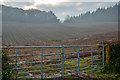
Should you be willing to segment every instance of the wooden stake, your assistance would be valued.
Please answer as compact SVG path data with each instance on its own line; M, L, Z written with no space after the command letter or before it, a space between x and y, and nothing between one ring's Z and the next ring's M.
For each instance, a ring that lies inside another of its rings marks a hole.
M109 64L110 60L109 62L109 58L110 48L110 44L106 44L106 63Z

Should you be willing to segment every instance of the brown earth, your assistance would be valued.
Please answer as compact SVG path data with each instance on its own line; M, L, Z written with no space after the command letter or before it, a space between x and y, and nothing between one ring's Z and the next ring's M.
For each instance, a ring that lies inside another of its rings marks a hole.
M99 34L89 35L83 35L79 37L76 37L63 40L55 40L49 41L37 42L38 43L34 42L36 43L27 44L27 46L37 45L38 46L57 46L72 45L87 45L100 44L104 42L114 42L118 41L118 32L117 31L113 31L111 32L103 33Z

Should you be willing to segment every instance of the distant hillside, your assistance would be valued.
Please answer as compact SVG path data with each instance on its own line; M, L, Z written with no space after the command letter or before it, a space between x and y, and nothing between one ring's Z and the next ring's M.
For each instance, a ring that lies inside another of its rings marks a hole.
M57 19L56 15L51 11L47 12L45 11L35 10L37 9L24 10L20 8L7 7L7 6L2 5L2 19L3 21L7 21L10 22L8 21L13 22L21 22L36 23L59 23L59 19Z
M41 24L46 23L44 24L49 23L59 23L60 20L58 19L57 18L55 14L51 11L47 12L45 11L41 11L36 9L24 10L20 8L15 8L2 5L2 21L5 22L17 22L32 23L43 23ZM95 11L92 12L92 13L89 11L85 13L78 16L73 16L67 17L64 21L64 23L84 23L82 24L88 23L89 25L89 23L93 24L91 23L104 22L118 22L119 18L118 20L119 17L118 13L120 13L120 9L119 11L120 8L118 8L120 5L116 5L118 4L114 5L113 7L106 8L108 9L103 8L99 8Z
M117 5L115 5L112 7L106 8L108 9L103 8L101 9L99 8L95 11L91 13L89 12L91 11L89 11L84 14L78 15L80 16L75 16L67 17L64 22L65 23L89 23L104 22L118 22L118 9L119 5L115 4Z

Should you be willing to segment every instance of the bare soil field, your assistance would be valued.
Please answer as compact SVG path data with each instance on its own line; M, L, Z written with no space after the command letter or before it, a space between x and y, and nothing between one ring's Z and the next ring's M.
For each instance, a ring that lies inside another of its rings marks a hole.
M109 42L113 42L118 40L118 38L117 25L112 23L107 24L91 25L90 26L86 25L82 25L82 27L79 26L81 25L74 25L76 27L73 27L73 25L61 25L59 23L59 26L54 24L55 25L49 25L49 27L45 25L29 24L21 24L19 23L15 24L5 23L7 24L3 24L3 34L2 38L3 42L3 47L4 45L11 46L47 46L53 46L78 45L88 45L99 44L107 41ZM18 50L18 54L22 54L20 55L27 54L25 55L33 54L37 54L37 55L41 53L40 49L20 49L22 50ZM38 61L40 60L40 56L36 56L32 57L28 56L30 57L22 58L22 57L18 59L19 61L23 63L24 62ZM44 49L44 54L55 53L61 53L61 49L59 48L60 49L53 48L55 49L51 49L47 48L49 49ZM65 52L77 52L77 48L68 48L70 49L65 49ZM52 56L44 57L46 59L50 59L54 60L59 58L59 56L57 54L56 56ZM76 55L69 55L71 56L66 56L67 58L76 57ZM11 51L10 55L14 54L14 52L12 53ZM82 50L83 52L83 48L79 48ZM87 56L85 55L81 54L84 56ZM15 60L14 58L13 60Z
M83 35L79 37L66 39L64 40L53 40L49 41L39 42L37 44L35 43L29 45L36 45L51 46L56 46L71 45L87 45L100 44L104 42L114 42L118 41L118 31L111 31L113 32L108 32L99 34L87 35Z
M41 46L48 45L72 45L89 44L93 44L93 43L102 41L106 40L110 40L117 37L118 24L116 23L109 23L85 24L84 25L80 24L73 25L72 23L71 25L65 24L34 24L16 23L3 23L2 32L2 45L12 45L21 46L30 45L35 46L37 45ZM93 41L96 40L95 42ZM117 32L114 32L115 31Z

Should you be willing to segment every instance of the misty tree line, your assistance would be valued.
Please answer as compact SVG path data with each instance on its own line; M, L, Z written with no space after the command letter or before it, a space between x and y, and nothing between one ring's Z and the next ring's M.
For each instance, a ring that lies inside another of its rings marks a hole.
M86 23L97 22L117 22L118 20L118 12L119 14L118 9L119 9L117 4L112 7L106 8L108 9L103 8L99 8L95 11L91 12L89 11L84 14L82 14L78 16L74 16L68 17L70 16L66 17L66 18L64 22L65 23L84 23L88 22Z
M4 21L8 21L23 22L38 23L59 23L59 19L57 19L57 18L53 12L51 11L47 12L45 11L35 10L37 9L24 10L20 8L15 8L9 7L2 5L2 20Z
M60 23L60 21L52 11L47 12L45 11L35 10L37 9L24 10L20 8L7 7L7 6L2 5L2 20L5 21L21 22L36 23ZM108 9L103 8L99 8L95 11L92 12L92 13L89 11L83 14L78 15L80 16L75 16L67 17L64 21L64 23L86 23L87 21L87 23L91 22L89 23L94 22L117 22L118 20L118 16L119 18L118 13L120 12L119 8L119 4L117 4L112 7L106 8Z

